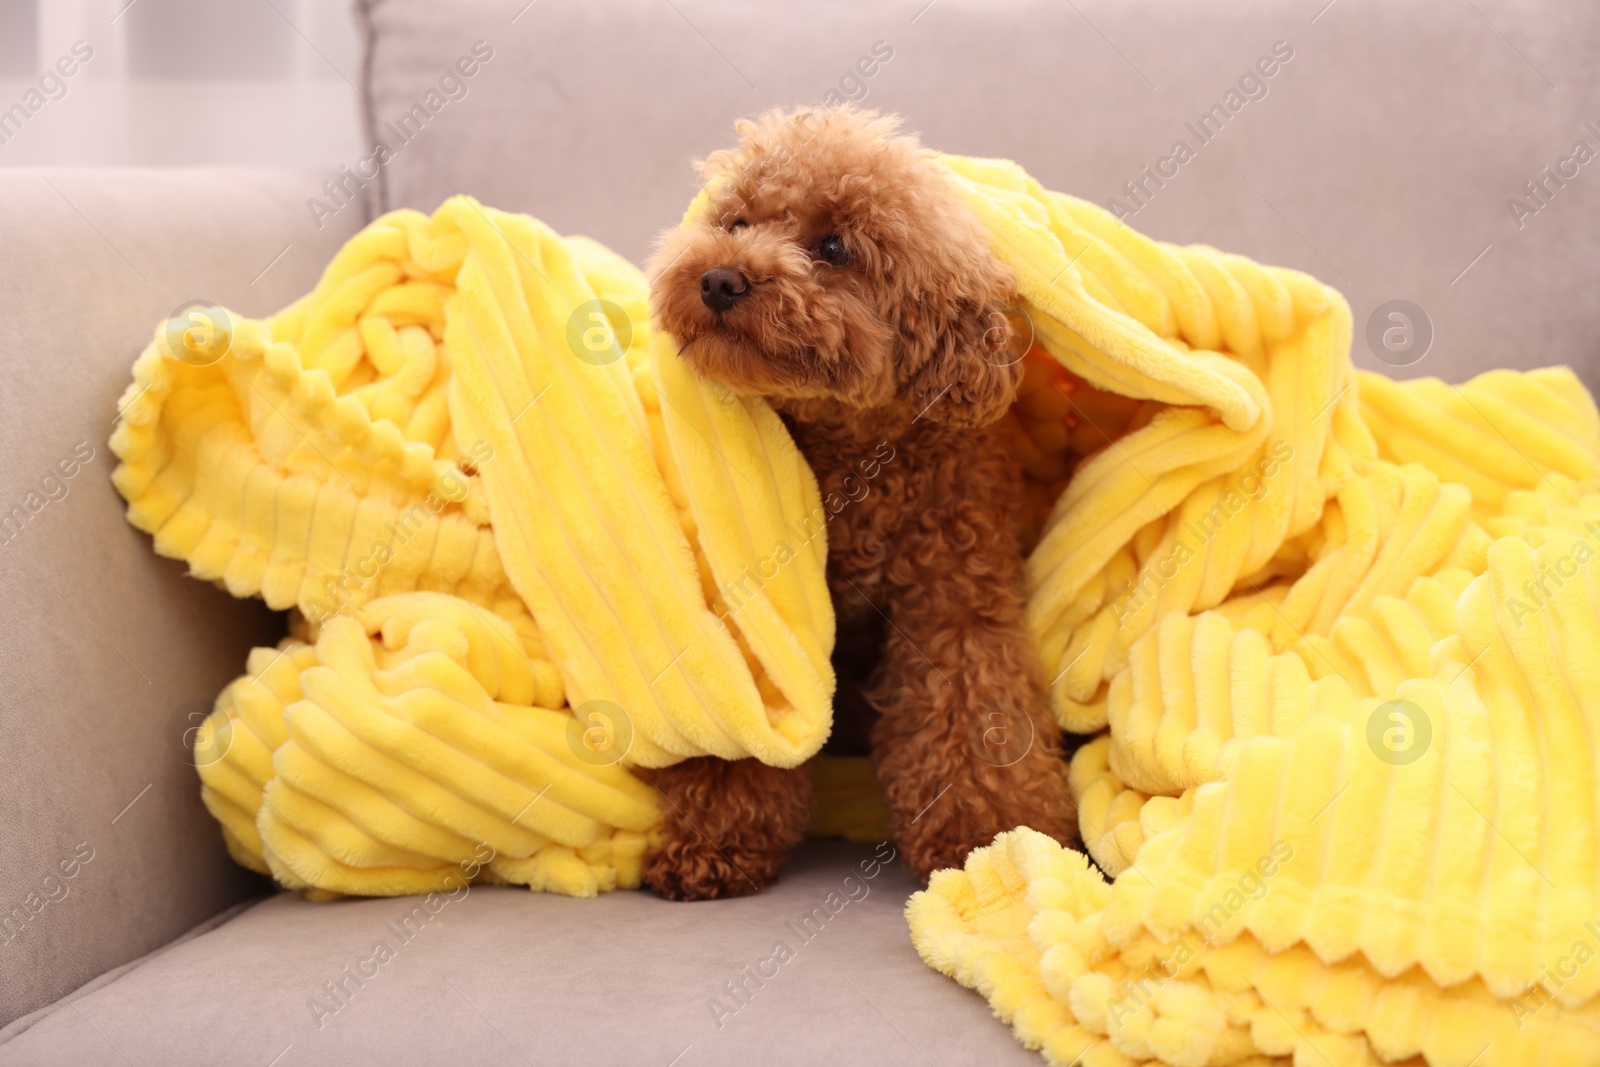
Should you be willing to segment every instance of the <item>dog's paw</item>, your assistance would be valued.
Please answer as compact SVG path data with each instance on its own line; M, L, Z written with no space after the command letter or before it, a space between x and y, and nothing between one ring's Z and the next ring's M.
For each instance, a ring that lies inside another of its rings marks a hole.
M645 856L643 882L664 898L675 900L701 900L749 895L773 883L808 824L812 786L809 766L789 770L768 767L753 759L731 761L701 756L655 771L651 779L663 798L660 843Z
M750 853L730 853L716 846L707 838L697 835L689 839L668 841L646 857L643 873L644 884L663 898L676 901L708 900L750 895L764 889L776 879L782 864L771 857Z

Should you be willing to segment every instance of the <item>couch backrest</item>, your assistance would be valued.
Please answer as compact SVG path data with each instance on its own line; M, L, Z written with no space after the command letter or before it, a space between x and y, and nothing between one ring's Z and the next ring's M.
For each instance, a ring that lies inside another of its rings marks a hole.
M162 319L189 300L203 300L256 316L274 311L311 288L328 258L361 221L355 209L317 229L304 205L325 176L300 172L0 169L0 455L0 693L0 1024L50 1002L105 970L142 955L267 884L228 860L215 822L200 805L198 775L183 753L184 734L228 680L242 672L249 646L279 640L285 624L262 607L185 576L182 565L155 556L150 537L130 527L108 476L117 463L106 444L132 364Z
M953 153L1014 157L1047 186L1104 204L1117 197L1133 212L1129 223L1162 240L1205 243L1310 272L1345 291L1355 312L1356 357L1364 366L1458 380L1492 366L1569 362L1600 384L1600 304L1593 292L1600 247L1600 162L1577 163L1575 145L1600 154L1600 96L1593 58L1600 43L1600 7L1549 0L1318 0L1191 3L1174 0L672 0L509 3L505 0L366 0L369 141L384 140L393 155L366 188L377 206L431 209L458 189L499 207L531 212L563 232L585 232L640 260L657 232L678 220L696 185L689 161L731 142L733 119L771 107L844 98L902 113L928 143ZM1419 307L1434 336L1424 358L1399 330L1381 342L1396 300ZM1381 362L1366 341L1369 321L1385 358Z

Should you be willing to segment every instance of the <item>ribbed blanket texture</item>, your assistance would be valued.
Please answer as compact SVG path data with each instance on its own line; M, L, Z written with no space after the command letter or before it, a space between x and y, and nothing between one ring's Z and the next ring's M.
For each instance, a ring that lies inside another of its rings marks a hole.
M1094 862L1025 827L1004 834L913 897L906 912L922 959L983 994L1024 1043L1062 1067L1415 1064L1474 1067L1600 1064L1600 735L1600 495L1600 420L1588 392L1567 368L1490 372L1458 386L1427 378L1399 383L1351 368L1349 309L1340 294L1304 275L1203 248L1179 248L1146 239L1095 206L1044 190L1011 164L950 160L1022 282L1022 305L1047 356L1029 364L1012 427L1034 484L1036 545L1029 560L1029 617L1065 728L1098 735L1075 754L1069 779Z
M1090 735L1069 768L1089 858L1021 826L935 878L906 908L914 942L926 963L981 992L1024 1043L1060 1066L1424 1063L1439 1067L1600 1064L1600 693L1600 413L1567 368L1400 382L1353 369L1349 305L1314 277L1210 249L1153 242L1095 205L1044 189L1013 163L941 156L950 176L1019 277L1018 317L1033 334L1008 429L1027 473L1028 619L1063 727ZM313 293L265 321L205 309L198 331L168 321L137 363L112 443L130 520L200 577L294 613L291 634L224 691L196 741L203 796L237 861L315 895L419 893L482 879L580 895L635 886L659 816L656 793L633 771L705 754L794 767L818 752L831 724L833 617L824 579L826 513L811 473L773 410L695 377L648 322L646 281L596 244L455 196L430 217L404 210L379 218L336 256ZM818 831L862 838L884 825L859 766L824 765Z

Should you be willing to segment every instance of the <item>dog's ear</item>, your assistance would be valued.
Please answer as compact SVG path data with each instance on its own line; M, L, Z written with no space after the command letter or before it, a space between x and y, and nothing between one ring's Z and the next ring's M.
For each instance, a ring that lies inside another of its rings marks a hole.
M957 299L946 310L917 303L902 322L902 341L906 345L907 365L914 367L905 387L907 397L922 417L953 427L980 427L1001 418L1014 401L1021 374L1019 339L1008 314L1009 305L992 296L988 299Z

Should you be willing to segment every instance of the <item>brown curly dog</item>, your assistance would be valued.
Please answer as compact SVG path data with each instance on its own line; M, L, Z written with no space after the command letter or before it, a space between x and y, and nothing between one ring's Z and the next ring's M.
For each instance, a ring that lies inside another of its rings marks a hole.
M1067 842L1076 839L1057 726L1046 705L1035 653L1023 625L1022 561L1015 510L1022 497L1021 472L996 424L1016 396L1019 355L1007 317L1016 285L935 160L892 119L846 108L775 113L739 125L740 143L701 164L711 196L710 212L664 235L651 265L653 314L697 373L773 403L817 475L828 512L828 580L840 622L836 661L842 681L833 739L867 736L902 854L920 875L956 864L999 832L1025 824ZM749 760L698 758L658 771L653 781L665 797L664 842L646 860L645 881L668 899L703 899L752 893L773 881L807 826L812 790L809 766L786 771ZM863 681L865 701L851 699L851 680Z

